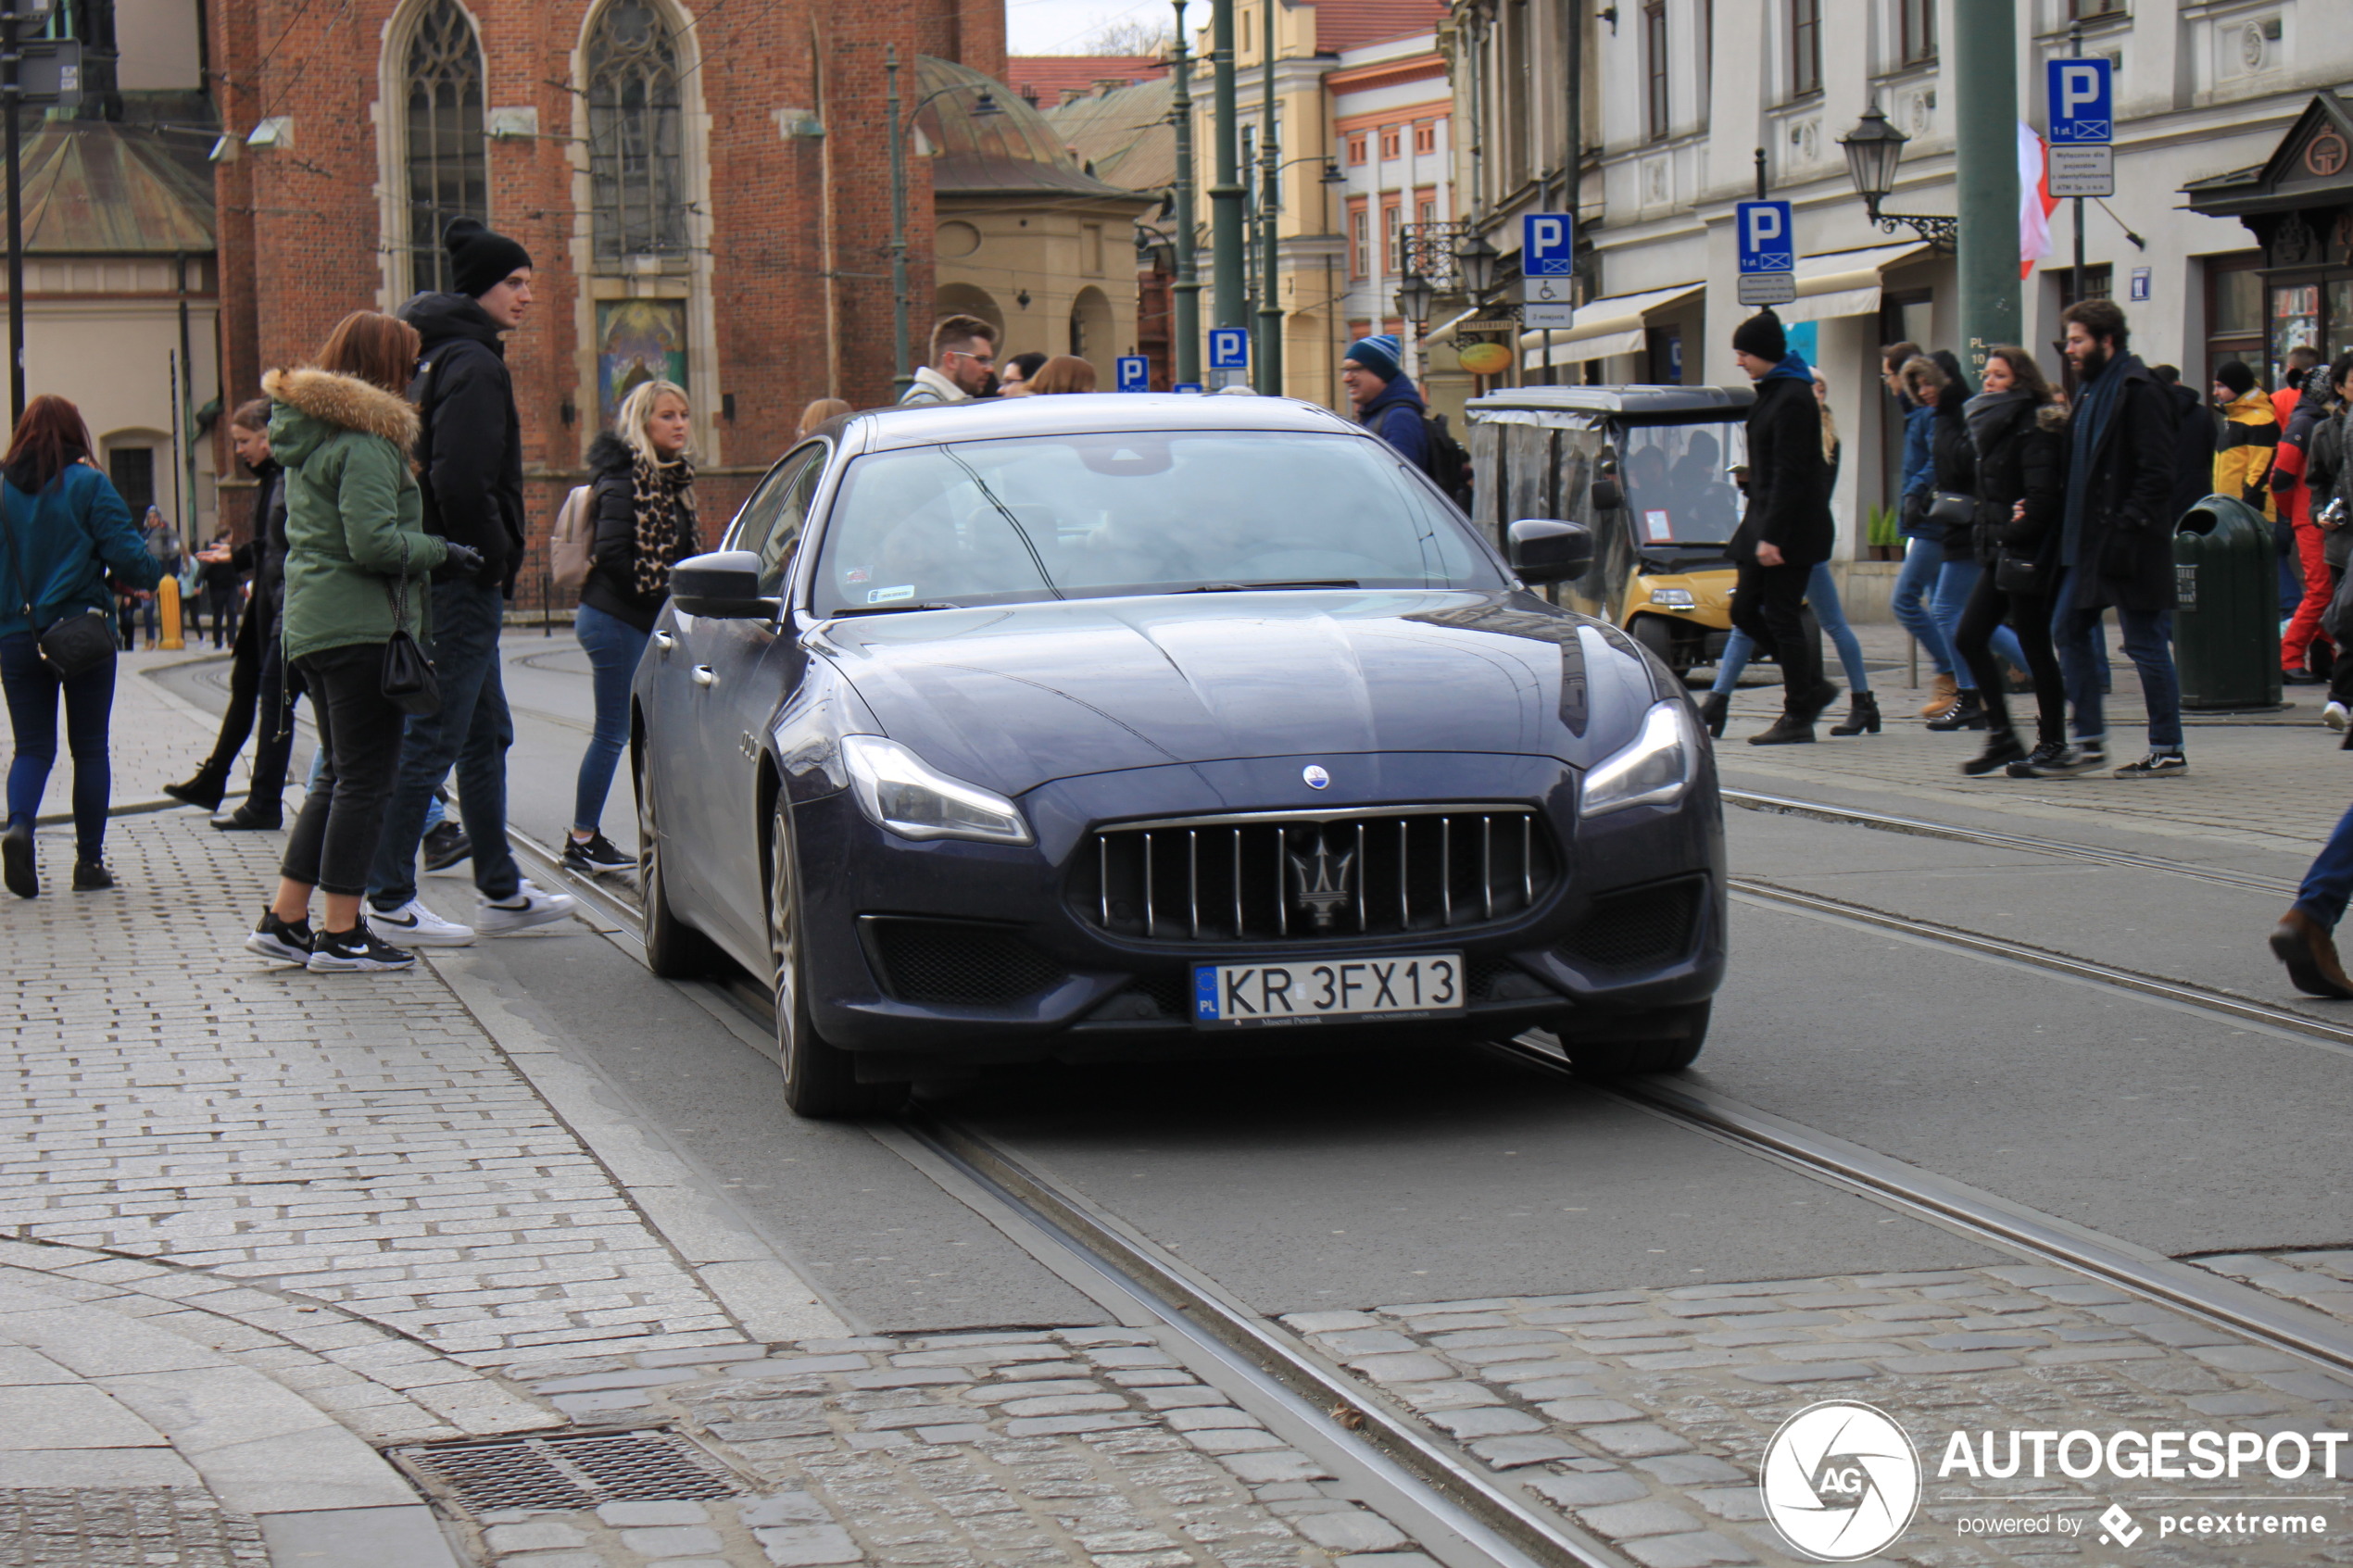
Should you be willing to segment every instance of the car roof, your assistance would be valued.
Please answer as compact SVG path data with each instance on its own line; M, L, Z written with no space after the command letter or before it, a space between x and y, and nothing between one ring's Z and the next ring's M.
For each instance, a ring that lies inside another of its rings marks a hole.
M953 404L884 408L842 418L842 442L846 450L872 452L959 441L1021 436L1147 431L1250 431L1365 434L1362 428L1318 406L1289 397L1129 393L1035 395Z
M1520 410L1551 411L1635 417L1682 416L1696 412L1721 411L1729 414L1748 408L1755 397L1752 386L1618 384L1595 386L1539 385L1496 391L1466 401L1466 412L1474 422L1482 411Z

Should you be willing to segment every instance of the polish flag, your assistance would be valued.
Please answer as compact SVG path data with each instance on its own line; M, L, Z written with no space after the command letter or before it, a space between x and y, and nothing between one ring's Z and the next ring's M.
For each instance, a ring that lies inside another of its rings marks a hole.
M2018 151L2020 197L2020 279L2030 276L2037 261L2052 252L2049 216L2058 204L2047 190L2046 146L2040 135L2022 121L2019 125Z

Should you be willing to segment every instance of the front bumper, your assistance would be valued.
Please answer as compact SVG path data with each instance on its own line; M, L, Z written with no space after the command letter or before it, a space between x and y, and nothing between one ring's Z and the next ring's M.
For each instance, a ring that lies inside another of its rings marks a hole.
M1267 1051L1316 1039L1396 1041L1509 1035L1535 1025L1574 1032L1580 1022L1703 1000L1717 989L1725 968L1723 836L1711 761L1683 801L1583 821L1575 816L1576 772L1551 759L1478 754L1390 754L1372 757L1267 759L1133 770L1057 782L1022 799L1038 843L1026 847L902 840L870 824L846 795L794 807L812 1019L827 1042L859 1054L863 1075L901 1076L922 1065ZM1315 809L1339 811L1429 800L1525 803L1539 808L1561 852L1562 873L1533 907L1511 920L1403 935L1249 943L1130 939L1101 931L1073 905L1068 870L1097 825L1179 815ZM1441 1020L1367 1020L1276 1031L1202 1030L1191 1024L1188 1007L1194 964L1436 952L1463 954L1470 1006ZM1332 785L1311 792L1301 776L1311 760L1330 768Z

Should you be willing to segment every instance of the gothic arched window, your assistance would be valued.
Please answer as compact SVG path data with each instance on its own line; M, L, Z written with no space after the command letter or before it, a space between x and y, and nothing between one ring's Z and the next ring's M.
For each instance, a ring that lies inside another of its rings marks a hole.
M488 220L483 58L472 25L455 0L430 0L420 17L409 47L407 65L407 126L408 239L416 290L447 290L451 285L448 258L439 241L447 221L461 215Z
M610 0L598 15L586 47L588 128L595 254L600 258L684 253L687 244L686 200L681 155L683 130L678 56L666 12L653 0Z

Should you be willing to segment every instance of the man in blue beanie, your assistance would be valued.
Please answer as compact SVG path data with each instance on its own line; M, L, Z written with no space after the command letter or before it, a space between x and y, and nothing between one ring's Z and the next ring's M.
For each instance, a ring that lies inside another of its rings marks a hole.
M1417 468L1428 473L1429 466L1424 420L1425 403L1410 379L1403 374L1400 361L1401 346L1396 334L1383 333L1358 340L1348 348L1342 364L1341 382L1356 409L1359 421L1383 439Z

